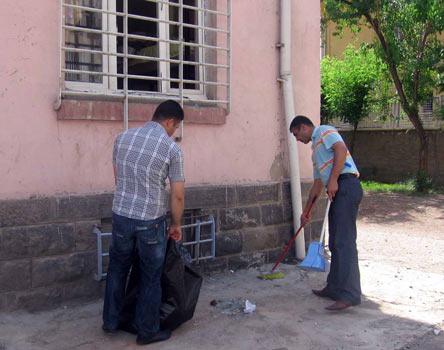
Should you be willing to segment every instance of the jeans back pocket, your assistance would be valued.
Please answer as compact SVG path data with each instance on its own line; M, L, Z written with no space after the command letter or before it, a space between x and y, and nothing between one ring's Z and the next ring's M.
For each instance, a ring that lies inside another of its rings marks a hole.
M136 226L135 230L140 240L141 241L145 244L150 245L154 245L159 243L161 237L160 236L162 223L156 223L158 224L150 225L144 225Z

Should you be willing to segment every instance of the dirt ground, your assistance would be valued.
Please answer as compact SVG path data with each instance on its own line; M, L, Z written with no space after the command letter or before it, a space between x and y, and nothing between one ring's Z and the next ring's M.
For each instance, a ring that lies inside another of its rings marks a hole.
M292 265L282 265L286 278L273 281L262 281L256 278L258 271L254 269L230 272L206 278L194 319L176 330L169 341L147 346L151 349L165 350L170 349L256 349L260 350L327 349L414 349L422 350L444 349L444 195L415 197L398 194L367 194L362 204L358 225L360 264L364 297L361 305L339 313L332 313L323 309L330 303L313 295L310 290L322 286L325 279L325 273L305 272ZM134 336L121 332L110 337L101 332L101 301L80 305L71 305L55 310L33 314L25 313L0 314L0 350L59 349L137 349ZM247 315L234 307L246 299L256 304L256 312ZM219 300L219 305L210 305L211 300ZM266 271L270 266L261 268Z

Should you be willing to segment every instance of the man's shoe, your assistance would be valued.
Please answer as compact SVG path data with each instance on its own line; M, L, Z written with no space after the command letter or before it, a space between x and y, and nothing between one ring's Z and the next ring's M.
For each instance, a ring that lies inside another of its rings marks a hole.
M326 307L325 309L331 311L341 311L346 309L352 306L352 304L351 303L339 300L337 301L331 305Z
M106 333L110 334L114 334L118 332L118 329L110 328L104 325L102 325L102 330Z
M171 331L167 329L168 330L162 330L149 336L144 336L138 335L136 341L138 345L145 345L156 342L164 341L170 338L171 336Z
M326 288L322 288L324 289L318 290L313 289L312 292L316 295L323 298L328 298L334 300L335 300L333 296L328 292Z

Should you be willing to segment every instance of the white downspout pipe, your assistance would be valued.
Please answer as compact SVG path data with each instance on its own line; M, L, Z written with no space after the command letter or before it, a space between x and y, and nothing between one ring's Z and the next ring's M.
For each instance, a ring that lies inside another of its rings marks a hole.
M290 167L291 192L293 215L293 223L295 230L300 224L300 218L302 211L302 204L301 187L298 149L296 140L293 136L289 134L289 127L292 120L295 116L294 99L292 78L291 65L291 21L292 13L291 4L292 0L280 0L280 44L278 45L280 49L280 80L282 84L284 107L286 122L286 129L289 151ZM295 250L297 259L303 259L305 256L305 241L303 230L296 239Z

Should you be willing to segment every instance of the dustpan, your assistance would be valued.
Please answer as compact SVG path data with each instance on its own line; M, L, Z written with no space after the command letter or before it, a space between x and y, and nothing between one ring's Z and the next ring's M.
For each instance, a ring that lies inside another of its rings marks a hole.
M305 259L297 266L303 269L322 272L325 272L327 268L327 264L326 259L324 253L324 246L323 242L327 225L329 208L330 208L330 199L328 201L324 218L320 240L317 242L312 242L310 243Z

